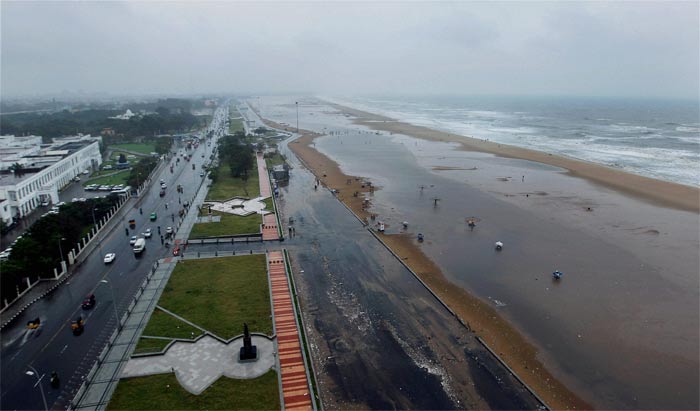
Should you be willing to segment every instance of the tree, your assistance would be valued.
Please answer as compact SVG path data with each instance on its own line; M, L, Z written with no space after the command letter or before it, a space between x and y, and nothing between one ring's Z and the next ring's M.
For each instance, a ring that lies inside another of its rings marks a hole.
M119 154L118 163L122 164L127 163L127 159L124 153L121 153Z

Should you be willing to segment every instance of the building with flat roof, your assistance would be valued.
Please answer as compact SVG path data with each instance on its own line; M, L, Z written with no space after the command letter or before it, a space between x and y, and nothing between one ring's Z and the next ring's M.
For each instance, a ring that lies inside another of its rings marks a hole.
M102 161L99 145L99 140L88 136L80 136L63 140L58 139L54 144L41 145L41 136L32 140L9 136L0 136L0 143L15 144L19 147L8 147L4 145L0 152L0 199L0 217L7 224L28 214L43 202L55 203L59 202L58 192L78 175L98 169Z

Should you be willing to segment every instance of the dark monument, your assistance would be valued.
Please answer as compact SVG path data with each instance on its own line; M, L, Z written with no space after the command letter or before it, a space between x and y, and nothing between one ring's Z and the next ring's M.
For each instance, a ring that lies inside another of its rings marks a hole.
M243 341L244 345L240 348L239 361L243 362L244 361L253 361L257 360L257 347L253 345L252 346L250 334L246 323L244 323L244 336Z

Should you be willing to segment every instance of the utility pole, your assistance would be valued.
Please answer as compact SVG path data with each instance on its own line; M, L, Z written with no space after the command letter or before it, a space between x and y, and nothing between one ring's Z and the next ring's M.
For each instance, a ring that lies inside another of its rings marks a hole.
M296 131L298 135L299 133L299 109L298 102L299 101L295 102L296 108L296 121L297 125L296 126Z

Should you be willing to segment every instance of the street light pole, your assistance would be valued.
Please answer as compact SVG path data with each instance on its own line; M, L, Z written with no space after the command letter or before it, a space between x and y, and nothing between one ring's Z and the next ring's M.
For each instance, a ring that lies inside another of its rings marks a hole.
M296 129L297 135L299 132L299 109L298 102L299 101L295 102L296 108L296 122L297 124Z
M28 364L27 366L32 370L30 371L26 371L25 374L28 375L32 376L36 376L37 380L37 382L34 386L35 388L38 384L39 386L45 410L48 411L48 406L46 400L46 399L41 381L43 378L43 376L40 377L38 372L35 368Z
M121 329L120 319L119 318L116 305L116 300L113 288L110 282L106 280L101 280L100 282L108 285L110 289L113 300L113 305L115 317L117 321L117 325L118 329Z
M96 208L94 207L92 207L92 215L93 223L95 227L97 237L98 241L98 246L100 254L101 255L102 255L101 242L101 240L98 234L97 233L98 228L96 223L95 212Z
M60 261L63 262L64 260L64 256L62 250L62 246L61 242L66 239L62 237L60 237L58 241L60 256Z

